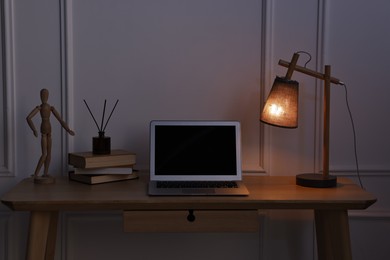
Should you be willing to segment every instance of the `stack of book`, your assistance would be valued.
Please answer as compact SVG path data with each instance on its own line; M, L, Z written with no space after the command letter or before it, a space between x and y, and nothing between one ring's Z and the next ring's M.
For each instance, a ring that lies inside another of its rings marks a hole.
M136 154L123 150L112 150L110 154L100 155L94 154L91 152L87 152L69 153L68 158L68 164L72 166L75 169L69 172L69 179L89 184L96 184L116 181L120 181L138 178L138 177L133 168L136 162Z

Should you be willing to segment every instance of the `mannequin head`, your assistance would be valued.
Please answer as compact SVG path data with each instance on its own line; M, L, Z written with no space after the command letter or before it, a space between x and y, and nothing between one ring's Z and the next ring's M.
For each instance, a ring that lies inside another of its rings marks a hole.
M40 92L41 101L44 103L46 103L48 99L49 95L49 93L47 89L42 89Z

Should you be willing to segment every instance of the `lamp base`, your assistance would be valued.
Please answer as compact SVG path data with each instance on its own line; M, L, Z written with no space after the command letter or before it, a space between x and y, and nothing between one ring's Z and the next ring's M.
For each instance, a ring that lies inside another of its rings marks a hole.
M300 186L310 187L319 188L327 188L336 187L337 185L337 177L333 176L329 176L328 178L324 178L322 174L308 173L306 174L300 174L296 176L296 184Z

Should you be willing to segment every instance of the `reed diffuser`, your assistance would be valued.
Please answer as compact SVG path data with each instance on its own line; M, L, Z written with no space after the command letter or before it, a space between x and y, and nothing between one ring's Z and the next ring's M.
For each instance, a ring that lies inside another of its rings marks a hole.
M93 154L110 154L111 152L111 138L106 136L105 135L105 130L112 115L117 105L119 100L117 100L105 124L104 125L104 121L106 109L107 100L104 101L104 103L102 117L100 127L96 120L92 112L85 99L84 98L84 102L89 112L97 127L98 131L98 136L94 137L93 138L93 150L92 148Z

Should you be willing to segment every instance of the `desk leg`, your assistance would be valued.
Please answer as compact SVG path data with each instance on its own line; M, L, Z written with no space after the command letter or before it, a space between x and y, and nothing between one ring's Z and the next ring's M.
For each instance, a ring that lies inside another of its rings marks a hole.
M26 260L35 260L39 259L46 260L50 260L54 259L57 232L58 212L56 211L32 211L30 217L30 223L28 241L27 253Z
M317 240L318 256L318 260L327 260L331 259L336 260L352 260L352 254L350 240L349 226L347 210L315 210L315 219Z

